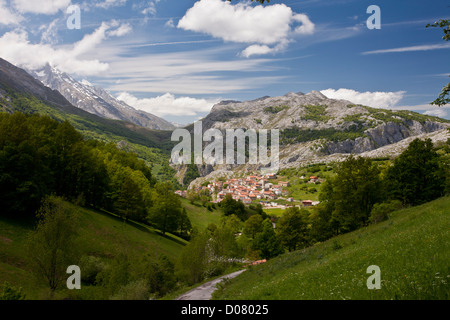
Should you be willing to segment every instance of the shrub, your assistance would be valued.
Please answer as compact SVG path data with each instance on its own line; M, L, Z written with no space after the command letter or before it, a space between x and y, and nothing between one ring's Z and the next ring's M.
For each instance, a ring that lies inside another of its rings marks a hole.
M119 292L110 298L112 300L148 300L150 295L149 294L149 289L145 281L146 280L141 280L143 279L132 282L120 287Z
M339 250L343 247L342 246L339 242L339 241L335 239L334 241L333 239L332 249L335 251Z
M394 211L398 210L403 207L402 206L402 202L398 200L391 200L391 201L380 203L375 204L372 209L371 212L369 219L369 222L375 224L386 220L389 218L389 214Z
M18 289L12 286L7 282L4 282L2 286L0 288L0 300L24 300L26 296L22 291L22 288L18 288Z
M97 257L91 256L85 256L81 258L80 263L80 269L82 270L81 277L82 282L87 285L95 285L97 276L99 274L105 269L105 265L101 259Z
M263 109L264 113L269 114L275 114L280 112L286 109L289 109L289 106L268 106L270 107L266 107Z

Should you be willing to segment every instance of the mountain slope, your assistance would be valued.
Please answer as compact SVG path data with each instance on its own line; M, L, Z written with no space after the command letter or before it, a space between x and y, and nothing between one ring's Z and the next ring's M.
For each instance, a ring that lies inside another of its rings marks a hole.
M248 129L280 129L280 150L281 164L285 165L302 160L313 160L320 157L336 154L364 153L399 142L407 138L431 133L450 128L450 121L405 110L395 111L384 109L378 109L354 104L349 101L330 99L319 92L313 91L307 94L299 93L292 93L279 97L266 97L246 102L226 101L215 105L209 115L203 119L203 129L216 128L220 130L241 128Z
M130 222L125 223L123 220L105 212L80 207L67 203L70 208L76 212L79 224L77 241L79 245L79 257L83 256L98 257L106 267L113 265L114 260L126 253L128 259L132 261L142 259L142 255L146 253L167 255L174 262L187 242L173 235L162 237L158 231L150 227ZM15 286L22 287L27 299L42 299L47 289L45 284L37 283L29 266L29 256L27 250L27 236L35 227L35 223L31 221L19 221L0 216L0 285L6 281ZM105 291L99 286L87 285L83 284L82 290L76 290L79 295L79 299L102 299ZM65 297L70 296L70 290L64 289L59 293Z
M58 91L50 89L34 78L25 71L0 58L0 112L21 112L29 114L37 113L49 116L60 121L68 121L88 139L95 139L103 141L117 143L128 151L135 152L151 166L154 176L162 180L175 182L173 178L175 171L169 166L170 152L173 147L174 143L170 141L171 131L151 130L126 121L106 119L72 106Z
M43 69L39 70L29 71L31 75L40 81L46 86L58 91L73 105L81 109L105 118L119 120L125 120L140 126L152 129L161 130L172 130L176 127L169 122L152 114L139 110L135 109L123 102L118 100L105 90L98 86L94 86L86 81L78 82L69 75L56 69L47 64Z
M22 93L31 95L46 103L56 106L61 109L71 109L71 104L58 92L42 85L42 83L32 77L24 70L19 68L0 58L0 81L1 87L4 93L0 92L0 97L6 97L4 90L8 89L8 88Z
M36 112L49 115L60 120L72 120L74 126L81 131L87 131L92 130L92 133L102 134L120 139L127 138L130 142L139 143L148 147L153 147L162 148L166 143L170 143L170 131L151 130L125 121L106 119L85 111L79 108L75 107L56 90L53 90L45 86L39 81L35 79L25 71L0 58L0 105L4 111L10 112L19 111L27 113L34 113ZM165 150L170 150L170 146L166 146Z
M417 300L428 299L447 300L450 294L448 282L450 277L448 265L450 217L447 212L450 205L450 197L447 196L423 205L400 210L392 213L389 220L339 236L305 249L284 254L261 265L252 267L237 278L233 279L221 290L214 294L216 299L260 300L276 299L287 300L317 300L380 299L385 300L398 299ZM379 266L381 273L381 290L368 290L366 283L371 274L367 272L367 268L372 265Z

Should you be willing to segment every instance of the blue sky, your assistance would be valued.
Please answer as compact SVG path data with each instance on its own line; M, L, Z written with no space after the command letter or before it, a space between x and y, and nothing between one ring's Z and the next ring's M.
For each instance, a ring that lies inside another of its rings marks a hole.
M438 28L425 28L425 24L450 17L450 1L392 1L336 0L272 1L264 6L246 1L196 0L155 0L151 1L109 0L88 1L64 0L0 0L0 56L19 66L38 69L47 62L75 77L103 87L132 106L155 114L171 121L187 123L206 116L213 104L221 100L250 100L265 96L277 96L292 92L320 91L332 98L344 98L357 103L392 109L408 109L450 119L449 105L440 108L429 105L437 96L448 81L450 44L442 40L443 31ZM369 29L365 23L372 14L366 11L371 4L380 7L381 29ZM68 29L67 21L71 16L66 9L73 4L80 8L81 29Z

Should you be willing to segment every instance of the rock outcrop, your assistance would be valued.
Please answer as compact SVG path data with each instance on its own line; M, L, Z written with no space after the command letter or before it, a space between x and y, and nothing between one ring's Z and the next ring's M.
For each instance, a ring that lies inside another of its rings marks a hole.
M376 154L375 150L389 147L416 137L426 137L435 133L440 133L439 138L444 140L450 127L450 121L405 110L398 111L373 108L355 104L346 100L329 99L320 92L313 91L307 94L300 93L289 93L280 97L265 97L249 101L227 101L216 104L212 109L209 115L202 119L203 132L211 128L220 129L225 138L225 129L278 129L280 133L280 168L296 166L307 163L339 161L350 154ZM214 171L231 170L245 172L258 169L255 165L223 165L214 166ZM203 176L212 170L203 170L199 173Z

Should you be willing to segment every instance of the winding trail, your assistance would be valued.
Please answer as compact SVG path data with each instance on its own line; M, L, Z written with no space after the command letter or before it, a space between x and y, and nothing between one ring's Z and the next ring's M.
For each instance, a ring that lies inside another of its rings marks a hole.
M247 269L244 269L218 278L214 280L208 282L187 292L175 299L176 300L211 300L212 294L216 289L216 285L226 279L231 279L243 273Z

